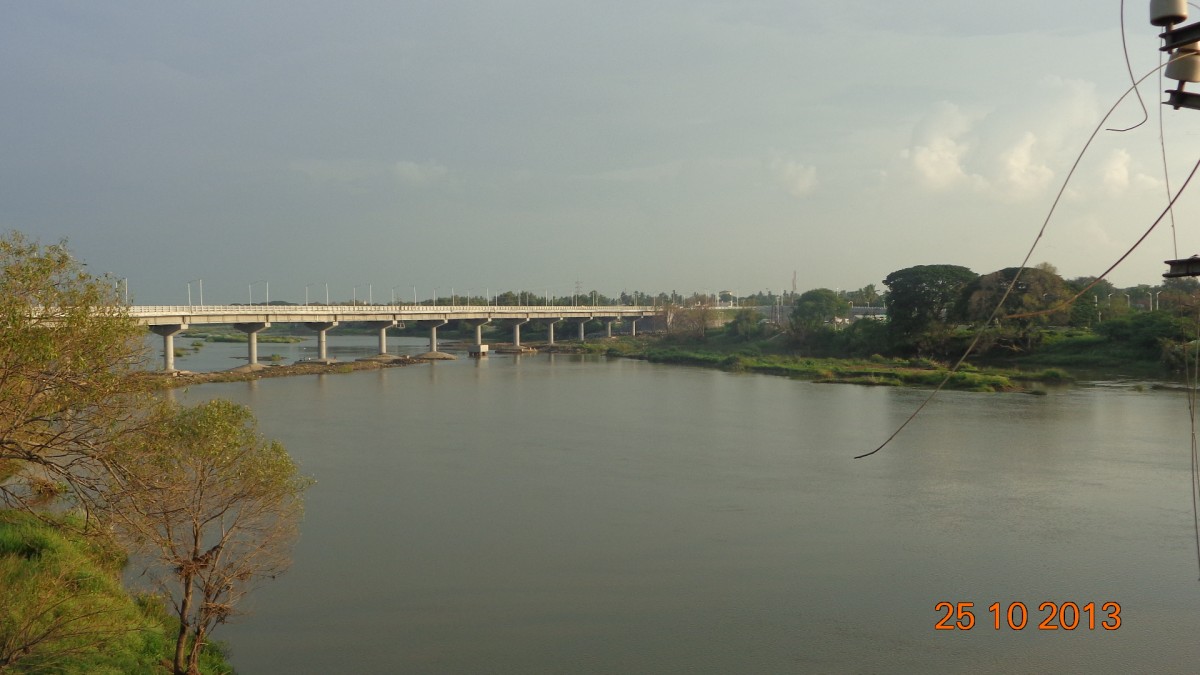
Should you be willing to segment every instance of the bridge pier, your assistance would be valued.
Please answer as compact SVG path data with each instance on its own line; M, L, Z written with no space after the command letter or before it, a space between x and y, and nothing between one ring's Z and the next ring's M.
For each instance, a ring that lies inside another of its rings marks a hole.
M329 321L325 322L310 322L303 324L308 328L317 332L318 348L318 355L317 362L327 364L337 361L327 357L327 340L326 331L338 325L338 321Z
M449 320L441 320L436 322L432 322L430 328L430 352L438 352L437 331L439 327L447 324Z
M577 319L578 327L578 338L580 342L585 342L585 324L592 319Z
M475 333L473 346L467 352L472 356L479 357L485 357L488 353L488 346L482 343L482 327L487 324L492 323L489 317L484 319L466 319L465 322L473 327Z
M257 333L271 326L270 322L263 321L264 322L237 323L233 324L234 328L248 335L248 353L249 367L253 369L259 366L257 356Z
M188 328L188 324L182 323L180 324L150 325L149 328L152 332L163 337L163 345L164 361L163 372L168 373L172 373L176 372L174 366L174 352L173 339L175 335Z
M529 322L528 318L517 320L513 327L514 331L513 342L514 348L521 349L520 336L520 330L521 326Z
M630 320L631 328L631 337L636 337L636 333L638 318L634 318Z
M397 320L383 320L367 322L368 326L379 330L379 355L387 355L387 332L388 328L396 326ZM435 347L432 351L436 351Z
M564 319L560 318L555 318L547 319L548 329L548 345L555 345L555 327L556 323L560 322Z

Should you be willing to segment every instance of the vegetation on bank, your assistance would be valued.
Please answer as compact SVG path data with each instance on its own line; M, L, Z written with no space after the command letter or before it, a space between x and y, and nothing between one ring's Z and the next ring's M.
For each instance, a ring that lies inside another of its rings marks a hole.
M96 533L81 535L82 523L68 518L45 519L17 510L0 511L0 672L114 674L169 672L178 625L165 611L161 597L131 595L121 585L121 573L126 561L124 550L112 539ZM202 673L232 673L217 645L210 643L204 646L199 662Z
M787 376L823 383L859 384L873 386L938 386L947 376L951 368L946 363L924 358L887 357L875 355L864 359L802 356L791 353L777 341L735 342L713 338L704 342L682 341L666 337L647 336L636 338L623 337L601 343L584 343L579 351L647 360L651 362L717 368L734 372L749 372ZM1027 391L1038 385L1059 384L1072 378L1061 368L1026 371L1012 368L981 368L965 363L946 383L947 388L980 392Z
M111 279L90 276L62 243L44 246L15 232L0 236L0 408L0 671L40 673L170 673L185 675L232 672L212 647L211 630L239 612L239 599L256 584L285 570L301 513L302 494L309 484L280 445L259 438L249 409L219 400L184 409L156 398L139 368L144 360L144 329L123 311ZM128 554L155 583L156 596L135 598L120 586Z

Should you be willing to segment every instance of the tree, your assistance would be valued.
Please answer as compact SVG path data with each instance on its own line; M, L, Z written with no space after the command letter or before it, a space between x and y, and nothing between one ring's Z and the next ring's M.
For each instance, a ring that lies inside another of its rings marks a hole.
M997 318L1007 323L1015 324L1023 330L1034 325L1056 324L1060 325L1066 322L1067 312L1062 309L1051 313L1041 313L1058 307L1072 296L1066 283L1055 273L1039 268L1017 268L1013 267L997 271L977 278L963 289L958 306L958 313L966 320L980 322L988 319L1004 299ZM1008 291L1015 278L1016 285Z
M726 333L733 338L742 341L748 341L762 334L761 322L763 318L756 309L747 308L738 309L733 318L726 326Z
M43 246L13 231L0 239L0 382L0 503L30 510L39 503L65 494L87 510L97 502L106 482L121 470L110 451L115 440L137 428L140 408L135 400L138 392L137 379L130 377L142 358L144 329L135 324L119 301L113 280L89 276L62 243Z
M235 614L238 601L257 583L282 573L290 564L290 552L302 513L302 494L312 481L302 476L281 444L260 438L250 409L224 400L215 400L190 408L166 406L156 415L150 431L122 449L132 457L142 458L135 485L113 499L116 527L149 556L152 576L157 579L169 599L179 622L173 670L178 675L198 673L198 657L212 630Z
M897 341L910 342L931 328L932 324L944 324L962 289L978 276L967 268L954 265L941 264L915 266L892 272L883 282L888 288L885 306L888 314L889 330Z
M807 335L819 329L836 318L843 317L848 313L848 302L842 300L835 291L825 288L819 288L804 292L796 300L790 317L791 331L795 337L802 339Z

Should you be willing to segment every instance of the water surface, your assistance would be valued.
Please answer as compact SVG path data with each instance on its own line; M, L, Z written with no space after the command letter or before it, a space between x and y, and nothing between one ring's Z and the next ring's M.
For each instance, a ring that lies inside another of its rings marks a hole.
M944 392L894 444L871 459L851 459L886 438L926 394L919 390L830 385L596 357L495 355L482 361L463 360L384 370L203 386L175 394L190 401L219 395L253 406L265 434L282 441L315 479L292 571L250 596L254 614L219 630L242 673L993 672L1094 669L1107 672L1192 671L1200 653L1200 595L1191 512L1186 398L1179 393L1076 386L1043 396ZM1120 630L1038 631L1042 601L1122 604ZM937 602L974 602L978 623L971 631L934 631ZM987 605L1024 601L1034 614L1024 631L993 630Z

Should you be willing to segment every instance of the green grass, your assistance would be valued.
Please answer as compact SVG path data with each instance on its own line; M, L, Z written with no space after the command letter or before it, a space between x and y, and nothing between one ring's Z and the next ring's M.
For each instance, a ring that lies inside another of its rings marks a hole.
M982 368L966 363L950 376L948 364L929 359L889 358L877 354L865 359L814 358L790 355L775 342L745 343L711 338L704 343L685 343L649 338L619 339L585 346L583 351L643 359L657 363L715 368L731 371L779 375L827 383L858 384L872 386L903 386L936 387L946 380L945 388L981 392L1018 391L1029 389L1032 383L1060 383L1072 379L1063 369L1055 368L1029 372L1008 368Z
M134 598L121 586L120 575L126 556L111 540L98 536L83 537L73 527L79 524L69 521L45 522L25 512L0 511L0 671L18 673L81 673L112 674L170 672L162 664L173 652L172 624L161 603L152 598ZM207 657L207 673L229 673L233 672L215 648ZM29 638L45 634L44 640Z

